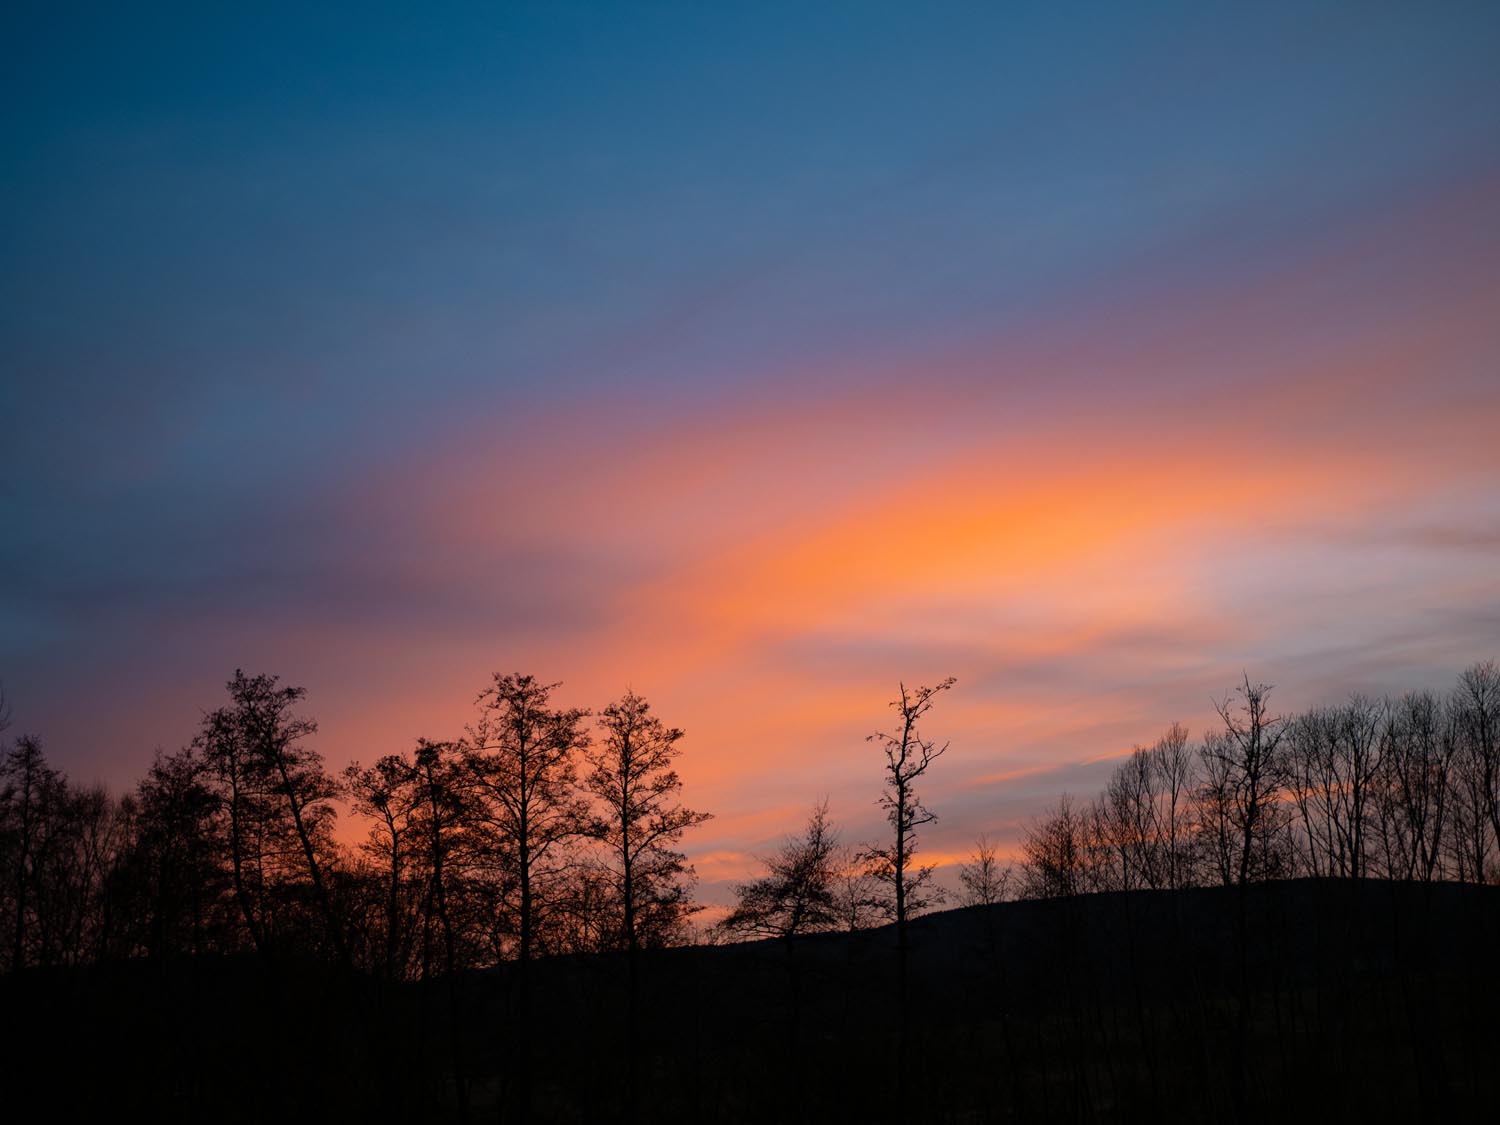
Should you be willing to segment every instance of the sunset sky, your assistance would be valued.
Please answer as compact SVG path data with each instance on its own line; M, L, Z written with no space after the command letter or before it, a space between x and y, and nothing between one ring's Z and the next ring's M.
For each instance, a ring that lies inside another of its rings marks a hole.
M825 795L850 841L879 833L880 752L862 738L887 722L896 686L957 676L926 732L951 744L922 791L940 820L922 834L930 858L960 857L981 831L1010 846L1022 822L1064 789L1092 793L1116 756L1180 719L1198 733L1242 673L1272 683L1281 708L1449 683L1500 643L1500 5L1305 3L1279 5L504 4L408 13L263 4L231 17L198 6L8 7L0 36L0 674L17 720L74 779L129 786L160 749L183 744L237 666L306 687L318 747L335 766L459 734L495 670L559 679L558 702L597 709L632 686L685 731L686 800L716 816L687 842L710 901Z

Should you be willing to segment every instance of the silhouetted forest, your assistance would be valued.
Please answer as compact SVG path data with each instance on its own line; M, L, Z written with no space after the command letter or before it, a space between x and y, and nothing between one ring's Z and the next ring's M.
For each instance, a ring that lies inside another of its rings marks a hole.
M161 1120L375 1119L460 1120L1067 1120L1444 1117L1493 1105L1500 985L1500 669L1473 665L1449 693L1349 701L1287 717L1272 711L1269 687L1246 680L1218 705L1218 724L1195 739L1179 725L1125 757L1092 801L1065 796L1030 825L1011 863L983 838L959 873L959 910L932 913L945 899L920 857L918 831L935 819L918 790L948 748L923 733L951 681L898 691L891 724L871 736L871 794L888 816L885 839L846 845L823 802L736 892L736 904L713 927L700 924L682 840L710 814L684 807L677 768L684 736L632 692L594 713L555 702L558 686L524 675L494 675L460 740L430 741L332 774L311 745L304 690L238 671L187 747L159 757L129 794L76 786L49 764L37 736L14 737L0 765L0 914L8 972L2 981L8 1090L58 1120L140 1109ZM339 843L338 816L355 817L368 835L357 848Z

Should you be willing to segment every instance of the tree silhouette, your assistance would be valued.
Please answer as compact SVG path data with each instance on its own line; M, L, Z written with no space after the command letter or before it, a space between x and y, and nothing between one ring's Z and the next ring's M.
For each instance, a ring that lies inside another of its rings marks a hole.
M1136 747L1114 769L1102 794L1079 815L1081 823L1073 827L1064 816L1034 827L1044 836L1052 834L1051 844L1038 837L1037 860L1045 868L1048 848L1058 857L1069 832L1075 828L1082 889L1115 890L1176 888L1196 881L1197 863L1194 836L1194 798L1197 779L1186 730L1176 722L1150 748Z
M776 939L783 949L786 981L786 1020L782 1034L785 1050L782 1070L792 1077L791 1103L802 1105L808 1066L801 1049L804 981L795 953L798 937L839 927L842 917L838 896L841 858L836 831L829 818L827 798L815 804L801 835L787 838L775 853L763 861L767 872L758 878L734 885L738 904L719 924L721 934Z
M230 709L220 708L203 715L202 724L190 747L202 760L226 827L232 891L244 928L255 951L266 957L270 952L267 936L261 923L265 890L262 858L269 819L269 807L263 773L247 751Z
M1297 810L1300 829L1295 836L1298 863L1315 875L1359 878L1367 873L1368 830L1372 827L1371 809L1382 777L1382 754L1388 749L1391 727L1388 703L1357 696L1341 707L1313 709L1287 722L1284 744L1284 781Z
M208 763L190 748L172 755L159 755L135 791L136 834L127 858L127 912L133 915L147 956L166 957L181 953L202 953L214 946L220 929L217 908L226 884L223 873L225 846L219 802L207 778Z
M413 853L421 855L425 862L423 891L421 896L423 925L421 975L424 980L431 976L434 925L441 932L444 970L451 976L458 968L457 934L449 907L450 882L454 854L460 849L473 812L467 797L471 777L453 744L419 739L413 759L419 800L412 813Z
M1076 809L1071 794L1063 793L1053 810L1037 818L1027 830L1022 845L1022 895L1028 898L1068 897L1085 891L1089 847L1084 819Z
M586 789L602 804L604 812L591 821L592 836L603 844L619 908L628 973L626 1012L627 1072L626 1115L635 1118L638 1062L639 956L643 933L649 944L665 944L675 939L689 911L686 858L674 848L687 830L710 819L710 814L697 812L675 803L683 784L673 767L684 731L664 724L642 697L629 690L621 699L605 707L599 718L601 740L584 753L591 768L585 780Z
M589 741L581 722L589 713L582 709L553 709L549 697L559 683L545 684L529 675L495 673L492 685L479 695L480 718L468 728L463 755L480 800L475 812L491 829L490 850L507 884L513 883L515 900L502 904L513 919L517 959L523 963L533 959L542 922L569 864L563 846L586 830L587 808L578 789L578 753Z
M1214 703L1224 728L1206 736L1202 754L1208 769L1212 796L1223 830L1232 836L1225 872L1230 881L1242 884L1279 873L1284 865L1277 849L1285 816L1279 802L1286 783L1287 767L1280 748L1285 731L1285 718L1270 715L1267 704L1272 685L1251 683L1247 675L1237 691L1242 701L1236 709L1229 698Z
M921 737L917 725L932 707L937 694L952 687L957 678L950 677L931 687L906 688L904 683L899 685L899 696L889 705L898 712L894 732L875 732L866 739L879 745L885 754L885 789L877 803L886 811L893 833L888 843L867 846L865 853L873 875L888 888L888 909L898 928L898 940L903 948L907 918L927 906L942 893L928 890L934 867L914 864L918 828L937 819L922 803L913 786L935 760L949 748Z
M66 794L66 784L61 774L47 763L40 740L30 735L19 737L0 763L0 809L4 809L6 833L12 840L9 861L11 869L11 965L13 972L27 965L30 951L28 925L36 914L45 918L47 904L36 902L37 885L45 868L45 860Z
M683 785L672 764L681 752L682 730L666 726L644 699L631 692L604 708L599 717L600 740L584 753L590 768L584 787L602 804L604 812L591 820L592 835L604 845L620 905L623 946L633 954L644 944L665 944L676 938L689 907L687 878L690 874L684 856L674 848L686 831L711 819L711 814L694 811L675 803Z
M1394 705L1384 742L1383 785L1379 806L1380 831L1385 859L1384 872L1388 878L1432 881L1444 860L1443 843L1449 834L1447 830L1453 760L1459 745L1453 712L1431 692L1410 692Z
M1006 899L1012 875L1011 869L999 861L995 847L985 836L981 836L976 842L974 851L968 862L960 865L959 876L961 887L960 904L967 907L996 904Z
M1470 666L1462 674L1454 698L1454 708L1464 750L1463 765L1478 814L1489 823L1488 842L1480 842L1475 849L1477 878L1483 879L1487 871L1485 860L1492 845L1500 848L1500 668L1492 660Z
M331 826L337 814L332 801L340 794L336 781L326 773L320 753L303 745L301 740L317 731L316 723L292 710L306 696L305 688L279 685L279 676L269 675L248 676L238 669L227 685L231 704L207 715L196 743L210 759L223 789L230 819L235 888L246 924L258 949L266 949L266 935L250 899L246 875L247 828L259 834L252 841L262 862L267 837L274 842L285 839L300 856L329 945L342 962L350 963L348 946L319 854L332 854Z
M871 873L864 849L856 845L842 845L836 849L833 862L835 874L834 893L839 928L850 933L880 925L887 917L881 884Z
M531 961L535 955L539 925L561 897L561 885L569 867L564 845L585 831L588 811L577 787L577 754L589 741L582 723L588 712L582 709L553 709L549 700L558 683L545 684L530 675L494 673L492 685L479 695L480 718L466 730L465 761L475 783L478 813L490 831L489 850L499 864L503 909L513 914L517 943L517 1111L524 1121L530 1110ZM513 903L507 890L515 886Z
M1147 752L1152 792L1152 834L1161 857L1160 868L1167 887L1174 889L1196 883L1196 849L1192 836L1192 797L1196 779L1192 752L1189 747L1188 730L1175 721Z
M918 828L937 819L921 802L914 785L949 747L921 737L918 724L930 710L938 694L952 687L957 679L949 677L933 686L908 689L901 682L898 697L889 705L898 712L894 732L876 732L866 739L881 746L885 760L885 788L878 803L886 812L892 833L888 843L869 846L865 852L872 875L888 889L887 907L896 924L897 951L898 1107L905 1109L910 1029L908 973L908 918L942 896L940 891L929 889L934 866L914 864Z
M737 905L719 924L725 931L756 937L771 937L790 941L803 934L837 928L842 916L837 895L839 878L837 833L828 818L828 804L826 798L814 806L802 834L785 840L775 854L764 860L766 875L735 885Z
M1093 801L1064 797L1026 828L1014 879L984 837L956 873L964 905L996 904L1012 894L1069 901L941 917L904 928L933 897L916 835L932 818L916 791L940 747L921 732L937 688L901 691L894 729L874 736L885 756L887 843L853 853L838 841L825 798L736 891L736 904L709 935L774 938L765 944L644 956L686 936L692 875L680 839L706 816L681 806L681 737L632 692L601 710L591 744L581 711L553 707L550 684L499 675L463 742L431 742L345 769L341 793L369 837L345 853L332 834L336 787L306 743L316 727L296 713L303 691L239 672L188 748L157 758L123 797L66 779L29 735L0 748L0 1001L21 997L5 1051L25 1080L35 1056L15 1052L44 1031L56 1042L98 1025L118 1050L150 1043L107 1079L109 1091L220 1058L232 1061L172 1096L231 1091L259 1112L245 1067L295 1097L330 1086L320 1068L372 1078L388 1113L462 1120L481 1115L701 1120L718 1104L727 1118L935 1116L1067 1120L1180 1104L1190 1116L1260 1115L1274 1090L1297 1094L1320 1112L1354 1093L1447 1115L1481 1096L1492 1039L1494 896L1458 882L1496 881L1500 673L1476 663L1446 693L1350 699L1281 719L1268 710L1269 687L1248 681L1218 705L1221 723L1192 746L1182 726L1119 759ZM891 1082L876 1095L852 1063L879 1054ZM896 922L887 932L804 941L813 932L863 928L881 918ZM200 1048L197 1030L225 1002L236 1016ZM611 999L611 973L630 972L624 1003ZM933 1102L916 1104L916 1076L933 1076ZM1372 1078L1404 1066L1410 1078L1388 1089ZM588 1048L604 1063L581 1073L572 1061ZM261 949L273 975L235 958ZM153 1027L144 1014L162 999L168 1023ZM1184 896L1174 890L1216 880L1226 886ZM1265 884L1311 874L1337 883ZM127 1012L140 1036L114 1034Z
M386 883L384 973L391 978L399 977L404 943L402 897L404 878L417 818L425 806L422 776L415 765L402 755L384 755L368 768L354 761L344 770L343 779L355 811L373 822L364 848L381 865Z

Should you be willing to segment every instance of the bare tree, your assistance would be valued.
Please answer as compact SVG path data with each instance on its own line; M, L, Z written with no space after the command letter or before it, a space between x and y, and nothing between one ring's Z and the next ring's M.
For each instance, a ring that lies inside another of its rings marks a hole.
M1234 822L1232 761L1228 753L1215 753L1220 737L1217 732L1208 731L1198 749L1200 767L1198 771L1199 783L1193 795L1193 830L1201 860L1209 877L1216 878L1221 885L1230 886L1235 882L1237 849L1236 827Z
M899 683L899 695L890 705L898 714L893 732L876 732L866 739L881 746L885 759L885 788L878 803L885 811L892 831L888 843L868 846L864 853L871 875L887 888L886 907L896 924L898 1053L897 1068L897 1105L905 1108L909 1032L908 919L941 897L941 890L929 889L934 867L913 862L918 842L917 829L937 818L921 802L914 785L949 747L921 737L919 723L931 709L938 694L951 688L957 680L950 676L934 686L909 689Z
M1330 709L1320 708L1300 714L1286 725L1287 789L1297 813L1297 829L1292 838L1295 859L1299 867L1316 877L1332 875L1338 851L1335 835L1336 814L1330 804L1337 799L1337 775L1338 715Z
M405 946L403 895L416 820L423 810L425 796L417 767L403 755L384 755L368 768L355 761L345 768L343 779L354 809L373 822L363 848L380 865L385 883L384 955L383 970L388 978L401 977Z
M139 931L137 939L147 956L160 957L180 953L201 953L220 944L224 918L220 910L228 883L224 871L227 844L220 802L212 787L205 758L191 748L169 755L158 754L149 771L135 789L136 829L129 859L127 911L132 914Z
M470 773L459 749L450 743L419 738L413 760L418 799L409 831L413 834L413 854L425 858L424 889L421 898L422 940L420 972L425 994L432 977L434 925L441 931L444 970L446 975L452 1073L461 1119L468 1117L468 1088L460 1037L458 998L454 979L458 966L458 934L450 904L450 887L457 858L463 854L465 840L473 834Z
M834 886L834 897L839 929L852 933L879 925L886 917L880 883L870 872L869 862L865 859L863 849L852 845L840 845L835 851L833 862L835 875Z
M1089 847L1085 820L1075 807L1072 796L1064 792L1053 810L1040 817L1027 829L1022 845L1022 896L1028 898L1066 897L1082 893L1086 888Z
M1443 862L1450 783L1450 768L1458 743L1451 710L1429 691L1408 694L1391 708L1391 717L1386 729L1378 816L1385 874L1387 878L1432 881Z
M1489 831L1476 833L1479 837L1487 836L1488 840L1476 840L1475 855L1476 879L1485 879L1488 874L1487 858L1492 847L1500 847L1500 668L1492 660L1470 666L1463 672L1453 698L1454 711L1462 743L1462 759L1466 785L1477 817L1487 822Z
M1380 757L1387 742L1388 704L1355 695L1345 706L1310 711L1287 723L1284 749L1285 783L1296 807L1300 826L1294 842L1299 864L1315 875L1359 877L1367 873L1369 834L1373 830L1377 787L1383 771Z
M338 783L325 771L320 753L303 745L302 740L317 731L316 721L295 714L293 708L306 696L306 688L279 685L279 676L269 675L248 676L238 669L228 686L232 704L217 714L223 733L236 742L250 775L263 783L266 792L290 821L291 834L299 850L330 945L342 962L349 963L349 951L341 922L337 915L319 853L333 853L331 830L337 814L332 801L340 794Z
M1467 751L1466 744L1461 743L1461 749L1455 759L1450 778L1449 814L1445 848L1452 877L1461 882L1486 882L1491 875L1494 865L1494 844L1487 816L1485 794L1480 766Z
M1014 869L998 860L995 846L982 834L976 842L974 851L968 862L960 865L959 876L961 889L959 901L964 907L993 905L1007 900Z
M117 800L103 785L95 785L81 788L70 786L65 808L65 844L58 872L60 877L51 892L62 906L57 921L55 962L74 965L95 962L126 949L120 943L127 938L128 923L117 915L115 890L135 829L135 806L130 796Z
M616 873L609 867L601 852L583 853L562 888L563 896L548 920L548 946L563 954L588 954L621 950L625 929ZM692 925L690 912L675 926L673 934L662 937L674 942L691 943L699 928Z
M666 944L678 934L690 905L687 900L689 869L675 846L686 831L711 819L711 814L693 811L676 803L682 784L672 764L681 752L678 743L685 732L665 725L644 699L629 691L620 700L607 706L600 715L601 741L584 753L591 769L585 780L586 789L604 805L604 814L592 820L592 834L604 844L616 885L625 947L633 956L642 943Z
M829 820L827 798L814 806L801 836L787 838L773 855L764 860L766 874L735 886L738 903L718 927L723 934L777 939L783 949L786 978L786 1021L782 1035L786 1053L783 1069L791 1077L794 1101L800 1101L807 1066L800 1046L803 1003L803 977L796 954L797 939L806 934L833 929L840 924L840 911L837 899L838 859L837 831Z
M1153 807L1153 833L1161 853L1161 870L1167 887L1175 888L1196 882L1196 859L1192 830L1192 795L1195 782L1193 755L1189 747L1188 731L1175 721L1148 751L1154 796Z
M261 859L269 816L269 801L263 772L245 747L230 709L220 708L205 714L190 747L205 762L206 775L226 826L232 893L245 930L255 951L264 956L270 953L268 936L262 923L265 886Z
M626 1015L627 1069L626 1116L635 1119L638 1070L639 953L643 934L651 945L666 944L677 939L692 908L688 898L691 869L675 846L687 830L712 818L676 803L682 784L673 766L684 731L664 724L642 697L631 691L606 707L600 716L601 740L584 754L591 768L585 780L586 789L603 804L604 814L591 820L591 834L605 846L627 955L627 992Z
M1389 708L1385 701L1355 694L1343 708L1340 735L1343 799L1340 805L1340 830L1342 849L1348 857L1344 868L1349 876L1361 878L1368 874L1368 854L1373 823L1373 805L1382 768L1383 732L1389 720Z
M77 787L47 762L38 738L23 735L0 760L0 914L5 914L11 942L10 967L80 965L113 953L129 953L128 921L116 907L123 904L116 888L133 826L133 802L116 800L100 786Z
M1150 757L1138 746L1113 772L1101 797L1089 807L1091 843L1095 853L1094 861L1096 890L1127 890L1160 885L1153 816L1154 792Z
M1129 873L1123 881L1124 888L1141 887L1159 889L1167 883L1162 842L1157 834L1158 779L1155 760L1150 751L1137 746L1118 770L1105 794L1114 810L1114 821L1123 838L1116 849Z
M11 968L18 971L28 963L35 936L27 931L31 923L45 918L46 903L39 903L37 891L61 807L66 798L66 780L46 761L39 738L21 735L0 763L0 810L7 836L11 837L13 855L7 857L11 876L9 894L11 912Z
M570 864L564 846L585 831L587 810L577 785L578 754L589 741L581 722L589 713L582 709L553 709L549 698L558 683L546 684L529 675L495 673L492 685L479 695L480 718L466 730L465 761L482 803L477 811L492 831L491 849L505 876L513 876L516 900L506 906L513 915L517 959L525 963L533 958L541 925L553 903L552 892Z
M1159 889L1184 885L1193 880L1195 851L1192 827L1194 771L1185 728L1176 722L1149 749L1138 746L1116 766L1100 797L1072 816L1082 820L1075 842L1081 848L1078 869L1083 876L1081 889L1104 890ZM1066 820L1050 825L1052 831L1077 828ZM1059 853L1061 840L1037 842Z
M885 789L878 802L885 811L893 833L888 843L868 846L864 852L872 874L888 888L888 909L898 928L898 942L904 957L906 921L939 897L941 892L928 890L934 867L916 865L917 829L937 819L923 804L915 791L915 783L948 748L947 742L940 745L919 735L918 723L933 706L937 694L952 687L957 680L952 676L931 687L908 689L900 683L898 697L889 705L898 712L894 732L876 732L866 739L881 746L885 756Z
M564 884L572 864L566 846L586 830L587 807L579 792L577 778L578 754L589 742L582 725L587 710L553 708L549 699L557 683L546 684L529 675L495 673L491 686L479 695L480 717L466 732L464 756L479 799L477 807L490 833L488 849L496 864L500 893L498 929L514 931L517 939L516 1097L518 1113L523 1121L530 1113L531 1028L530 967L543 925L564 900Z
M766 874L735 886L737 905L719 924L727 932L755 937L771 937L790 941L803 934L838 928L842 917L838 896L839 877L837 831L829 820L827 798L815 805L801 836L786 838L775 854L763 860Z
M421 977L425 980L431 976L435 942L434 929L441 931L443 969L451 976L459 964L458 939L449 903L455 856L460 850L471 814L467 798L471 777L453 743L437 742L419 737L412 763L418 798L407 830L412 836L411 856L422 860L420 907L422 930Z
M1220 831L1233 834L1229 853L1223 857L1226 880L1241 884L1282 873L1284 866L1280 850L1285 817L1278 803L1287 778L1285 764L1279 748L1285 732L1285 719L1271 716L1267 708L1271 685L1250 683L1247 675L1237 692L1243 699L1237 709L1227 697L1215 704L1224 728L1207 736L1201 752L1208 772L1209 802L1219 820Z

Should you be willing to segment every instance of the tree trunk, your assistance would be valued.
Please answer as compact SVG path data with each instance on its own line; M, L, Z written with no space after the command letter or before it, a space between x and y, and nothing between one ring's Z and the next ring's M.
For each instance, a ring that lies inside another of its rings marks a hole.
M639 1026L639 948L635 922L633 867L629 846L629 825L622 814L624 923L627 947L626 1050L626 1089L625 1120L632 1125L637 1119L638 1112Z
M240 798L237 778L231 777L231 793L229 802L232 873L235 896L257 954L264 956L267 952L255 914L244 886L243 873L244 860L243 853L243 836L240 821ZM232 760L230 766L232 776L237 767Z
M350 954L340 926L335 915L302 815L302 808L293 791L283 755L273 749L274 759L293 818L295 827L314 887L314 891L331 941L342 964L347 968L351 965Z

